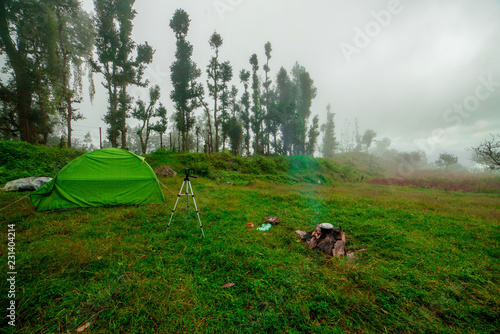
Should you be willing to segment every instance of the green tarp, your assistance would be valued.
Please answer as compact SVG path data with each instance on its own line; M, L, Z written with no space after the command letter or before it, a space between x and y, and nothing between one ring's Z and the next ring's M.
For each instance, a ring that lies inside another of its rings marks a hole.
M155 204L165 202L159 183L154 172L144 158L122 149L110 148L89 152L75 159L61 169L57 176L51 181L31 194L31 201L38 211L73 208L78 207L93 207L97 206Z

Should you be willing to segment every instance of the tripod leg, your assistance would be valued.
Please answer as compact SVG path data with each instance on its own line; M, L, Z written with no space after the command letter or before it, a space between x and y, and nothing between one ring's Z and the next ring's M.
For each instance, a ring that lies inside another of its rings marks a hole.
M188 186L190 183L190 182L188 179L186 186L186 190L185 194L187 201L187 217L189 221L189 191L188 193L189 189Z
M167 226L166 233L164 234L167 234L169 227L175 212L178 202L182 192L183 186L184 188L185 180L182 185L179 193L175 204L173 209L172 212L169 222ZM187 186L186 187L187 189Z
M194 193L191 185L189 181L188 184L188 185L190 188L193 199L193 201L195 208L197 216L199 221L200 227L202 234L203 238L205 238L205 236L203 228L199 214L199 212L196 203Z

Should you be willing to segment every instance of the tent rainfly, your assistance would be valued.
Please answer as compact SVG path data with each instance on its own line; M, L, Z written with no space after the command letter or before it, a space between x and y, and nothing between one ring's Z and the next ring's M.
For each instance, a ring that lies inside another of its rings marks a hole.
M64 209L82 207L90 207L120 205L134 205L164 203L165 200L158 181L155 174L144 158L122 149L112 148L91 151L75 159L62 168L54 179L32 193L30 197L33 204L38 211Z

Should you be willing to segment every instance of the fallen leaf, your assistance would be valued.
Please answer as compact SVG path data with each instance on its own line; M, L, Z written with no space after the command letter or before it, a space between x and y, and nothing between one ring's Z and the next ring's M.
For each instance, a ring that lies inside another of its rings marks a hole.
M77 332L81 332L85 331L88 327L90 327L91 324L89 323L87 323L83 325L77 329L76 330Z
M231 287L235 285L235 283L227 283L223 285L222 288L226 288Z

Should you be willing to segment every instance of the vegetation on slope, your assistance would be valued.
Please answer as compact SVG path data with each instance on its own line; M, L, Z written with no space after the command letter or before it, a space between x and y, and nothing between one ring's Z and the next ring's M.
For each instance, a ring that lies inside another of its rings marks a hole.
M162 148L145 157L153 168L166 164L182 175L185 168L191 168L195 174L222 183L230 182L236 185L248 185L258 182L268 182L276 184L319 183L326 185L338 185L344 182L367 182L374 184L396 186L409 186L427 188L436 188L448 191L458 191L500 193L500 176L494 172L477 174L463 172L459 173L433 170L415 170L404 177L393 174L387 166L387 161L369 154L360 152L336 154L332 159L316 158L309 156L265 156L257 155L249 157L235 156L226 151L207 155L203 153L174 153ZM34 145L22 142L0 141L0 185L14 179L33 176L55 176L60 169L70 161L85 152L80 150Z
M257 181L264 181L280 184L315 183L319 181L323 184L331 185L341 181L357 181L368 175L355 165L347 163L341 163L326 159L307 156L264 156L258 155L247 157L235 156L226 151L209 155L202 153L174 153L170 151L160 149L145 157L153 168L163 165L168 165L181 175L186 167L193 169L196 175L202 176L219 182L232 182L233 184L244 185ZM70 161L84 153L84 151L40 145L32 145L24 142L0 141L0 185L14 179L33 176L55 176L60 169Z
M310 183L334 184L339 181L358 181L365 174L359 170L347 164L341 164L329 159L311 157L306 155L292 156L265 156L257 155L245 158L233 155L227 151L208 155L201 153L174 153L163 150L159 150L147 156L147 161L154 167L161 165L168 165L179 173L183 173L183 168L191 168L198 175L207 177L218 182L231 182L238 185L245 185L257 181L263 181L281 184L293 184L301 182Z
M0 185L8 181L20 178L38 176L43 176L54 177L61 168L65 166L68 162L86 152L83 151L65 148L51 147L40 145L33 145L25 142L9 141L0 140Z

